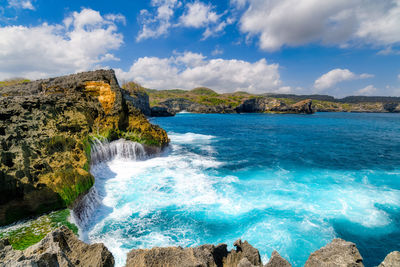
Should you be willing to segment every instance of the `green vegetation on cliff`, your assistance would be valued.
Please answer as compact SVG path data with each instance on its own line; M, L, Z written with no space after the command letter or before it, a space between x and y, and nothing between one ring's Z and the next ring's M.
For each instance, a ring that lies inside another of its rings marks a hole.
M32 245L37 243L45 236L50 232L59 227L63 225L67 226L70 229L76 234L78 234L78 230L77 226L68 221L70 214L69 208L53 212L28 221L22 224L0 229L0 239L4 238L8 238L10 243L14 249L23 250Z

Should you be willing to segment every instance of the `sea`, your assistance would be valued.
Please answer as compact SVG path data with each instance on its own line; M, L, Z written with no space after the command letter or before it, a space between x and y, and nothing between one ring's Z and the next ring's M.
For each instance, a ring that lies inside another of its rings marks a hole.
M124 266L127 253L132 249L171 246L192 247L207 243L213 244L226 243L231 250L236 239L246 240L258 249L264 264L275 249L294 266L303 266L310 254L328 243L334 238L341 238L355 243L364 259L365 266L377 266L389 252L400 249L400 114L348 113L318 113L311 115L287 114L202 114L182 113L172 117L152 118L151 122L167 130L171 143L161 154L133 157L116 153L92 166L91 171L96 179L94 190L96 202L79 230L82 240L92 243L103 242L114 255L117 266Z

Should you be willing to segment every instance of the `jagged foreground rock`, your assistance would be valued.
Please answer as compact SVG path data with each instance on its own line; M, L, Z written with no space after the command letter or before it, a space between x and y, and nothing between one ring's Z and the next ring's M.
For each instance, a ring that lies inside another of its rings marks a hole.
M30 247L23 251L13 250L6 240L0 240L0 266L7 267L28 267L26 266L51 267L55 266L66 267L78 266L87 267L110 267L114 266L114 257L103 244L96 244L88 245L78 239L67 227L63 226L50 233L38 243Z
M0 267L44 266L54 267L52 266L69 267L74 266L105 267L114 266L114 257L103 244L96 244L88 245L81 241L67 227L63 226L50 233L38 243L22 251L12 249L7 239L0 240ZM263 266L260 257L259 251L250 245L247 241L243 242L239 239L234 243L235 249L228 251L226 244L214 245L208 244L193 248L171 247L157 247L150 249L132 249L127 256L126 267L253 267ZM312 253L306 263L304 267L364 267L362 258L354 243L348 242L341 239L334 239L331 243ZM400 267L400 252L395 251L387 255L379 267ZM289 262L274 251L265 267L292 267Z
M324 247L312 253L306 262L305 267L331 267L335 266L340 267L363 267L363 259L360 254L355 244L341 239L334 239L333 241Z
M398 251L394 251L387 255L384 260L378 267L399 267L400 265L400 252Z
M239 266L243 267L252 266L262 266L259 252L246 241L237 240L233 245L237 248L228 252L226 244L221 244L216 246L212 245L204 245L193 248L169 247L158 247L150 249L135 249L129 252L126 265L128 267L136 267L140 266L147 267L175 266L188 267L192 267L196 266L201 267L217 267L221 266L228 267L235 267Z
M139 109L148 104L148 99L139 99L142 95L134 95L120 88L113 70L98 70L10 86L0 88L0 226L20 219L73 205L75 200L87 192L95 182L90 172L90 149L92 136L101 137L113 140L123 138L152 146L161 147L167 144L169 140L165 131L149 122ZM143 109L147 114L151 111Z

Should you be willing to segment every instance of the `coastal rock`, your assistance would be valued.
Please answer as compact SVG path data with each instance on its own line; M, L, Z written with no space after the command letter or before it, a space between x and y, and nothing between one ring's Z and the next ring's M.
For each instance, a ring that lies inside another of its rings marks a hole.
M175 111L167 107L159 106L155 106L151 108L151 116L154 117L166 117L175 116Z
M324 247L312 253L306 262L305 267L331 267L335 266L340 267L363 267L363 259L360 254L355 244L341 239L334 239L333 241Z
M195 113L234 113L235 111L231 106L222 104L218 105L206 105L193 102L184 98L171 98L159 103L160 105L168 108L176 113L183 111L185 111Z
M252 247L247 241L243 242L239 240L235 242L236 250L227 251L227 244L221 244L216 246L212 245L204 245L193 248L171 247L157 247L150 249L134 249L129 252L127 258L126 267L138 267L173 266L192 267L196 266L207 267L235 267L239 266L243 267L252 266L262 266L261 260L258 250Z
M386 256L384 260L378 267L399 267L400 265L400 252L398 251L393 251Z
M272 253L268 263L263 267L290 267L292 266L287 260L280 256L280 254L276 251L274 250Z
M81 266L104 267L110 267L114 266L114 259L112 255L104 245L99 243L88 245L78 239L67 227L63 226L50 233L38 243L30 247L23 251L12 249L7 240L0 240L0 252L1 266L8 267L37 266Z
M277 99L268 97L254 97L256 98L247 99L240 105L235 110L240 113L262 113L266 112L275 113L293 113L310 114L315 113L312 104L312 100L309 99L301 101L291 105L288 105L281 101Z
M308 99L306 100L300 101L290 106L289 105L289 110L296 113L310 114L314 113L314 111L312 105L312 100Z
M152 125L122 90L119 86L113 70L100 70L41 80L0 88L0 225L8 224L20 219L73 205L76 199L88 192L95 180L89 171L90 165L91 138L100 136L112 140L123 138L152 146L163 147L169 142L166 132L156 125Z

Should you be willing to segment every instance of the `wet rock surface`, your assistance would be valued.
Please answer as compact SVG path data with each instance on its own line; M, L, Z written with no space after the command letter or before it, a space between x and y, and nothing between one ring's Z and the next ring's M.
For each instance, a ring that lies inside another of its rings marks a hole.
M69 267L74 266L109 267L114 266L114 260L113 256L103 244L94 244L88 245L78 239L67 227L63 226L50 233L38 243L30 247L23 251L15 250L9 245L7 240L0 240L0 266L9 267L36 266L56 266Z

